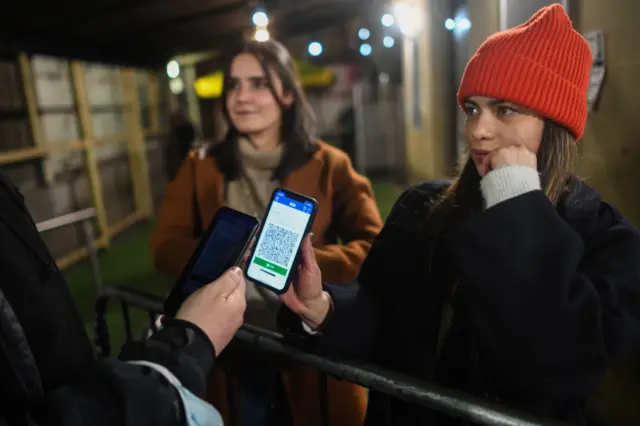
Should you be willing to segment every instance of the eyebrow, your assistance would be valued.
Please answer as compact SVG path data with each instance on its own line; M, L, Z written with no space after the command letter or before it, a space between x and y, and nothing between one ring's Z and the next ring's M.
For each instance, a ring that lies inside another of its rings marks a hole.
M512 103L503 99L491 99L491 100L487 102L488 106L490 107L494 107L503 104L507 103L511 104ZM479 104L472 100L469 99L465 100L463 105L468 105L476 107L479 107Z
M493 99L487 103L491 106L496 106L505 103L509 103L503 99Z
M258 75L242 77L235 76L231 75L230 78L232 80L254 80L265 79L266 77L266 75L262 74L264 75Z

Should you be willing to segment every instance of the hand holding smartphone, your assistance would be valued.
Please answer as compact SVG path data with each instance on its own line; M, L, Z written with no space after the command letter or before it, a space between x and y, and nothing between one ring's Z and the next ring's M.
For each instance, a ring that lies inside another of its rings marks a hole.
M246 275L248 279L281 295L286 292L298 264L300 247L303 239L311 229L317 210L317 203L313 198L284 189L279 188L274 191L265 215L261 229L247 266Z
M197 247L166 300L164 304L164 310L166 315L174 316L186 298L200 288L216 280L229 269L242 263L245 252L256 234L260 223L258 219L227 207L222 207L218 211L211 223L203 235Z
M279 294L286 292L298 264L300 247L303 239L311 229L317 209L317 202L312 198L279 188L274 191L264 219L264 225L261 229L247 264L246 278ZM185 268L164 303L165 315L174 316L182 304L193 292L217 279L226 271L234 266L240 266L245 259L245 253L256 235L260 226L258 219L227 207L222 207L218 211L203 236Z

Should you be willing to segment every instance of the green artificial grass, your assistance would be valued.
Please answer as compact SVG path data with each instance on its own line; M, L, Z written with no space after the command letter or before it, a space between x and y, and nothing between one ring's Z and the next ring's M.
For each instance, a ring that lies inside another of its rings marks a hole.
M373 187L380 212L382 216L385 221L393 206L400 195L402 191L401 187L397 185L384 183L374 183Z
M159 295L165 295L171 284L171 278L161 274L154 269L148 244L151 233L155 225L154 221L150 220L136 225L112 241L110 247L100 252L99 257L100 272L104 286L123 286ZM93 306L95 293L89 262L83 262L65 271L65 277L69 288L88 332L93 339ZM111 336L112 347L117 351L124 341L124 322L120 305L113 302L109 307L107 314L107 322ZM142 311L132 308L130 312L134 333L146 323L146 313Z
M112 241L111 246L99 253L100 272L104 285L123 286L163 296L168 292L173 282L172 278L159 273L154 268L149 247L149 239L155 224L152 219L134 226ZM88 332L93 339L93 307L95 292L91 279L91 270L88 262L83 262L65 271L66 280ZM124 322L120 305L112 302L107 313L107 322L111 338L112 353L117 353L124 340ZM400 186L384 183L375 183L374 189L381 214L385 219L401 191ZM145 312L132 308L130 312L134 337L137 337L148 320Z

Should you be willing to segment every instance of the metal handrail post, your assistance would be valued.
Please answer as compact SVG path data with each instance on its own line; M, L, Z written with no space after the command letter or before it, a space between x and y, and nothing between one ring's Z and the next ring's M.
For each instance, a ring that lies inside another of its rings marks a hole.
M96 293L96 297L103 294L104 288L100 271L97 248L95 242L94 227L90 220L87 219L82 222L83 231L87 246L89 260L90 264L92 279Z

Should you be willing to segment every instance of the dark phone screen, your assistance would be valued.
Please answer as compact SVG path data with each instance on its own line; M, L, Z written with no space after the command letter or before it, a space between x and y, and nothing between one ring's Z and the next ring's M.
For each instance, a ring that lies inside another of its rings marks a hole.
M217 221L205 244L198 258L183 287L183 294L188 295L205 285L217 279L227 270L236 264L248 243L255 225L255 220L250 217L237 215L232 211L226 209L219 211Z

